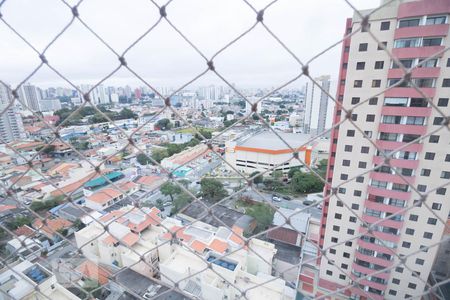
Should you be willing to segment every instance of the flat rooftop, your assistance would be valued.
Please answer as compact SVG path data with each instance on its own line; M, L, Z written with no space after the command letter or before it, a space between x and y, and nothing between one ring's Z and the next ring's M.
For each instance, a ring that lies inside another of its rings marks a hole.
M242 142L237 142L238 146L254 148L260 148L272 150L277 150L288 149L286 143L281 140L278 136L271 131L264 131L251 137L247 139ZM305 144L311 139L311 135L298 133L284 133L280 132L277 134L293 148L297 148Z

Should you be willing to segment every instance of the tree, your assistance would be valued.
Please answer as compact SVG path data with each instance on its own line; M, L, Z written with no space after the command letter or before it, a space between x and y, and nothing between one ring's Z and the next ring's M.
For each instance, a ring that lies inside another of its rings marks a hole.
M82 229L86 226L80 219L76 219L73 224L73 227L77 229L77 231Z
M201 134L202 135L207 139L211 139L212 137L212 135L210 131L204 129L200 129L199 131ZM195 139L199 140L199 141L203 140L203 139L197 132L195 135Z
M152 150L152 156L151 156L156 162L160 163L164 158L169 157L168 151L165 149L156 149Z
M236 120L226 120L222 122L224 123L223 124L225 128L229 127L235 123L236 122L238 121Z
M306 193L310 193L319 192L323 190L324 185L322 181L315 175L311 173L304 173L299 171L294 174L291 181L291 189L295 192Z
M30 208L31 209L34 211L38 212L39 211L48 210L62 203L64 199L64 195L62 195L53 198L49 200L43 201L35 201L31 203Z
M228 196L228 192L224 189L223 184L219 181L215 179L211 178L204 178L200 181L202 197L203 196L204 197L208 200L214 202L216 202L222 199L227 196Z
M161 193L166 196L170 196L172 203L174 200L174 195L181 193L181 188L177 185L169 181L167 182L165 182L162 186L161 184L160 191Z
M32 219L31 217L23 216L18 216L13 219L7 222L7 224L6 224L9 229L14 230L24 225L31 225Z
M127 108L123 108L119 113L119 114L118 118L123 119L134 119L138 116L133 111Z
M173 206L172 209L171 214L175 214L182 210L183 209L193 201L193 198L188 194L184 192L183 192L177 195L176 196L173 202Z
M254 233L258 233L266 229L272 223L274 214L274 211L269 205L261 203L260 203L252 205L246 208L245 213L255 219L257 223L257 226Z
M170 120L166 118L162 119L161 119L157 121L156 126L162 130L164 130L162 131L168 130L172 127L171 124Z
M263 182L263 177L261 175L257 176L255 175L257 175L261 172L256 171L250 174L250 178L254 177L255 176L256 176L253 180L254 185L255 184L259 184Z
M272 172L272 176L274 180L278 181L282 181L281 180L283 176L283 172L280 170L276 170Z
M151 161L149 157L145 154L143 153L139 153L136 158L139 164L144 165L149 165L147 164L151 163Z
M45 154L49 155L50 154L54 152L56 148L56 146L51 144L48 145L40 147L37 149L36 150L40 151L43 147L42 153Z
M300 167L296 166L298 167L294 167L290 168L289 172L288 173L288 178L292 178L295 173L300 171Z

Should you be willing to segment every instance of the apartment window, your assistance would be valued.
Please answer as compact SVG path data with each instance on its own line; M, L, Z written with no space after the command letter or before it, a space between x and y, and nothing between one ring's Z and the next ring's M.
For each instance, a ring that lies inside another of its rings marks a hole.
M417 79L413 79L414 83L419 87L427 87L429 88L434 87L435 83L435 79L433 78L415 78ZM449 83L450 85L450 80ZM445 82L445 79L444 80Z
M343 194L347 193L346 192L346 188L341 187L338 189L338 193Z
M360 102L360 98L358 97L352 97L351 102L352 105L354 105Z
M401 267L396 267L395 270L397 273L403 273L403 270L405 270Z
M336 213L335 215L335 219L341 219L342 218L342 214L340 214Z
M425 192L427 187L428 186L419 184L417 187L418 191L421 192Z
M391 133L381 132L380 135L380 140L389 141L397 141L398 135L397 133Z
M350 137L354 137L355 135L355 130L347 130L347 136Z
M425 155L425 160L434 160L435 156L435 153L430 152L426 152Z
M440 125L442 124L444 119L442 118L444 117L435 117L433 121L433 125Z
M352 152L352 147L353 149L352 145L345 145L344 147L344 151L347 152Z
M446 188L439 188L437 189L436 190L436 194L441 195L445 195L446 193Z
M450 58L448 58L447 61L446 67L450 67Z
M357 62L356 66L356 70L364 70L365 68L365 62Z
M438 61L438 59L436 58L432 59L419 59L419 63L417 67L420 68L432 68L437 67Z
M336 249L329 249L330 254L336 254Z
M358 164L358 168L366 168L367 167L367 163L365 162L361 162L361 160Z
M429 143L438 143L439 141L440 136L436 135L431 135L429 138Z
M366 122L374 122L375 118L375 115L373 114L368 114L366 117Z
M343 207L343 202L339 200L337 200L336 205L336 206L341 207Z
M432 205L432 209L435 210L441 210L442 204L440 203L433 203Z
M392 281L393 284L398 284L396 285L400 284L400 280L396 278L393 278Z
M346 269L348 269L348 265L343 263L341 264L341 268Z
M376 61L375 63L375 67L373 68L378 69L383 69L384 67L384 61Z
M362 52L367 51L368 47L368 43L360 43L359 46L359 51Z
M407 228L405 232L405 234L410 235L414 235L415 230L410 228Z
M359 205L354 203L351 205L351 208L354 210L358 210L359 209Z
M327 275L332 276L333 272L331 270L327 270L326 273Z
M381 85L381 80L373 80L372 83L372 87L377 88L375 87L380 87Z
M418 221L418 215L412 214L409 216L409 220L412 221Z
M423 38L422 46L426 47L429 46L440 46L442 43L442 38Z
M437 223L437 219L435 218L428 218L427 224L434 225L438 224Z
M356 223L357 220L356 217L352 216L350 217L349 218L349 222Z
M356 182L361 183L365 182L364 181L364 177L363 176L360 176L356 177Z
M341 180L347 180L348 178L348 174L341 174L340 177Z
M450 179L450 172L446 171L442 171L440 177L440 178L445 179Z
M342 274L340 274L339 277L341 280L345 280L346 278L346 276Z
M387 48L387 42L385 41L381 42L378 44L377 50L383 50L383 46L385 48Z
M408 98L385 98L384 103L385 106L392 106L405 107L407 106Z
M350 34L352 32L352 28L351 27L347 28L346 33L346 34Z
M365 146L362 146L361 149L361 153L369 153L369 147Z
M450 154L447 154L445 158L446 163L447 162L450 162Z
M344 51L345 52L349 53L348 52L350 51L350 47L349 46L345 46Z
M334 225L333 227L333 231L335 231L339 232L340 228L340 226Z
M426 20L425 26L426 25L433 25L446 24L446 16L428 16Z
M420 19L409 19L405 20L400 20L398 24L398 27L401 28L406 27L410 27L419 26L420 22Z
M350 258L350 254L346 252L344 252L343 255L344 258Z
M381 22L380 27L380 31L385 31L390 29L390 21L383 21L385 22Z
M355 231L354 229L348 229L347 232L347 234L352 235L356 232Z
M389 293L389 295L397 296L395 295L397 295L397 291L390 289L388 293Z
M428 101L426 99L422 98L411 98L410 105L410 107L427 107L428 105Z
M352 113L351 118L353 121L357 121L358 115L357 114L353 114Z
M414 59L400 59L399 62L406 68L411 68L413 64ZM392 69L396 69L401 68L399 67L401 66L394 61L392 63Z
M400 116L395 116L385 115L384 117L383 115L382 123L387 124L400 124L402 119L402 117Z
M361 88L363 83L363 81L361 80L355 80L354 83L354 87L357 88Z
M342 66L343 69L347 69L348 65L348 63L343 63Z
M420 135L410 134L404 134L402 140L402 142L408 143L411 142L419 143L421 141L417 140L420 139Z
M449 102L449 98L439 98L437 105L437 106L442 107L447 107Z
M360 190L354 190L354 196L359 197L363 194L362 193Z
M420 38L410 38L406 39L402 39L396 40L394 42L394 48L406 48L415 47L419 47L420 43Z
M447 79L443 79L442 87L450 87L450 78L445 78Z
M421 172L421 176L427 177L430 176L431 172L431 169L422 169Z
M369 105L377 105L378 101L378 98L376 97L372 97L374 98L370 98L369 101Z
M408 288L412 289L416 289L417 285L413 283L409 283L408 286Z
M409 242L404 241L402 244L402 247L405 248L410 248L411 247L411 243Z
M340 83L342 86L345 85L345 80L344 79L340 81Z
M406 120L406 124L409 125L423 125L425 121L425 118L423 117L412 117L408 116Z

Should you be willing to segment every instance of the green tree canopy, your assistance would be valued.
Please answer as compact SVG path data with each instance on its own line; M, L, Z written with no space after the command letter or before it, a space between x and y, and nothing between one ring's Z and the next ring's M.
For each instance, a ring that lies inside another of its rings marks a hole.
M144 165L149 165L147 164L151 163L151 161L149 157L145 154L143 153L139 153L136 158L139 164Z
M274 211L269 205L261 203L259 203L250 206L246 208L245 213L250 216L251 216L256 219L257 225L257 226L255 230L256 232L254 233L258 233L268 228L268 226L272 223L274 214Z
M323 190L324 185L322 181L315 175L311 173L304 173L299 171L294 174L291 181L291 188L294 192L305 193L310 193L319 192Z
M153 151L152 149L152 153L151 157L157 162L160 163L164 158L169 157L169 155L167 149L154 149Z
M165 131L165 130L169 130L172 126L172 125L169 119L165 118L163 119L161 119L157 121L156 126L162 130Z
M212 202L216 202L222 199L227 196L228 196L228 192L224 189L223 184L219 181L215 179L211 178L203 178L200 182L201 188L201 192L203 197Z
M173 202L173 205L171 213L174 214L175 214L182 210L183 209L193 201L193 198L188 194L184 192L180 192L182 193L176 195Z
M168 196L170 197L172 202L174 201L174 195L181 193L181 188L177 185L169 181L167 181L160 187L160 191L163 195Z
M263 182L263 177L260 175L258 176L253 179L253 183L255 184L259 184ZM261 172L256 171L252 173L251 172L250 177L252 177L257 175Z

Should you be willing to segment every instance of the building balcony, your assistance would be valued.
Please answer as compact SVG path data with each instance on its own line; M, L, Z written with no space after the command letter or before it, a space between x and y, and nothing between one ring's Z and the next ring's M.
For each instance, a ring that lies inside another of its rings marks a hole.
M396 124L385 124L381 123L379 126L379 132L397 133L410 134L414 134L425 135L427 131L427 127L422 125L416 125Z
M362 247L367 249L383 253L391 254L393 250L382 245L378 245L378 244L367 242L360 239L359 238L357 244ZM383 278L382 276L378 276L377 274L377 277Z
M389 190L375 187L373 186L368 186L367 191L370 194L372 194L376 196L380 196L385 197L408 201L409 200L411 196L411 192L406 192Z
M385 299L383 295L380 295L368 292L363 291L360 289L356 287L351 287L350 290L352 294L353 295L357 295L361 297L361 299L368 299L379 300L383 300Z
M350 275L350 276L354 282L358 280L359 284L366 286L370 286L371 287L380 290L385 290L387 284L384 284L371 281L367 279L359 279L359 277L353 274ZM376 276L375 274L374 276Z
M432 109L431 107L409 107L387 106L383 106L381 112L382 115L408 116L430 117L429 116L431 115ZM399 88L402 89L411 89L409 88ZM407 125L410 126L415 126L413 125ZM407 96L402 96L405 97Z
M363 254L357 250L355 252L355 258L357 258L364 261L375 264L380 265L387 268L392 266L393 265L393 261L390 261L386 260L376 257L368 255ZM374 272L373 270L372 273Z
M421 47L399 48L393 48L392 51L393 55L399 59L415 58L420 57L431 57L433 56L442 57L443 53L437 55L436 54L444 50L446 46L429 46L427 47ZM416 28L418 27L413 27Z
M407 145L409 146L404 147L407 143L402 142L390 141L376 140L375 142L378 149L384 149L393 150L400 149L401 147L401 151L420 152L422 151L423 145L418 143Z
M402 97L419 98L423 98L422 94L418 92L415 88L411 87L392 87L384 93L385 97ZM429 98L430 98L434 97L436 92L434 88L419 88L422 93L428 97Z
M404 209L403 207L393 206L394 205L389 205L382 203L374 202L376 201L365 200L365 208L367 208L379 211L386 212L394 214Z
M377 226L384 226L391 227L397 229L401 229L403 222L401 221L395 221L391 219L385 219L377 217L371 216L364 214L361 216L362 220L370 224L377 223ZM394 235L392 234L386 233L389 235Z
M419 1L405 2L400 4L398 9L397 18L400 19L420 16L423 15L436 15L441 14L450 13L450 8L448 4L448 1L444 0L435 0L432 5L427 1Z
M435 68L429 67L431 68L425 67L427 68L414 68L412 71L412 78L435 78L439 77L440 73L440 68L436 67ZM398 68L399 69L389 69L388 74L388 78L401 78L404 76L404 72L402 69Z
M436 25L427 25L423 26L405 27L396 29L394 35L394 39L410 38L415 37L438 37L447 36L449 29L449 24L438 24Z
M365 267L361 266L354 262L352 265L352 269L357 272L359 272L370 275L371 274L372 274L378 271ZM373 276L376 276L380 278L388 280L389 278L389 273L384 272L380 272Z
M396 183L403 184L407 183L410 184L414 184L416 177L414 176L403 176L403 178L396 174L385 173L372 171L370 174L370 178L381 181Z
M390 159L390 165L393 167L402 168L417 169L417 168L419 164L419 160L415 160L397 159ZM384 157L382 156L374 156L373 159L373 163L377 165L383 164L384 162Z
M381 232L380 232L373 230L371 234L373 236L378 239L391 242L398 244L398 243L400 239L400 235L395 235L387 233ZM368 232L367 228L361 227L360 226L359 231L360 235L361 233L364 234ZM363 215L362 218L364 221L368 222L367 216ZM377 224L381 226L383 224ZM377 218L371 217L372 218L376 219ZM394 221L389 220L389 221L394 222Z

